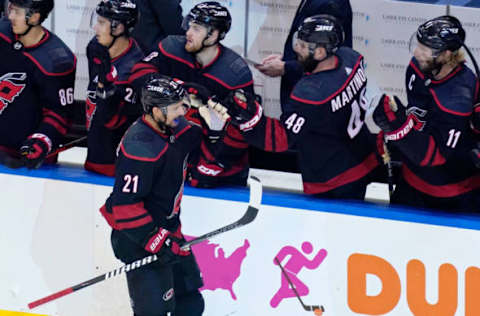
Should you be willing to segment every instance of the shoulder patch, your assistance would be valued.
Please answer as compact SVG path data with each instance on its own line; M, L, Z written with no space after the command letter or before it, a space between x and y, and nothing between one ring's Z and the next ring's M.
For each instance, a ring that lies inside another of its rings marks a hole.
M12 33L11 24L9 20L5 18L4 19L0 18L0 34L2 35L1 37L2 39L10 42L13 34Z
M186 42L185 36L175 35L170 35L161 41L158 46L160 52L168 58L181 62L188 65L193 68L195 63L195 61L192 55L186 52L184 47Z
M229 89L241 88L253 83L253 79L251 71L247 64L239 55L229 48L222 46L223 52L219 58L210 68L207 75L213 77L216 79Z
M474 75L470 69L465 67L465 68L451 79L440 85L433 86L430 90L438 107L443 111L452 114L460 116L470 116L473 110L476 80Z
M144 57L143 53L138 46L134 40L133 43L129 50L122 56L114 60L113 64L116 68L118 73L118 77L117 81L123 81L121 82L127 81L131 73L131 70L136 63L140 61Z
M143 161L156 161L161 157L168 147L168 144L156 132L146 125L139 119L127 131L122 141L121 146L122 153L127 157L131 159Z
M311 75L302 77L294 87L291 94L292 99L302 102L309 101L305 103L315 102L317 103L322 101L324 99L322 91L324 90L325 86L323 80L315 80L315 76Z
M66 74L74 71L76 66L76 57L68 47L54 34L50 32L49 34L50 38L45 43L25 52L26 56L30 55L36 65L39 67L41 71L47 75L53 75Z

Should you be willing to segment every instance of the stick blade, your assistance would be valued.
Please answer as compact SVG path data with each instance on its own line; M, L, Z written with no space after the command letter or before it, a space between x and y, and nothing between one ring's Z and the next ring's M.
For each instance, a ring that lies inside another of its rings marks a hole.
M238 221L239 226L240 225L245 225L251 223L256 217L258 213L259 209L255 207L253 207L249 205L247 210L243 217Z

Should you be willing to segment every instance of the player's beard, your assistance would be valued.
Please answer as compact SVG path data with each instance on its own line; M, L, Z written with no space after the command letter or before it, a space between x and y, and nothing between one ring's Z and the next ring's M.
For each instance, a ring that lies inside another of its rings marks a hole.
M419 62L419 66L421 71L428 76L434 77L435 76L439 73L443 65L443 64L437 62L436 58L435 58L428 61L424 62L423 63Z
M202 42L196 44L193 42L189 42L187 41L185 45L185 49L188 53L195 54L201 51L203 48Z
M312 54L309 54L308 56L304 58L302 57L298 57L298 60L301 65L302 66L305 73L310 73L315 69L319 62L313 58Z

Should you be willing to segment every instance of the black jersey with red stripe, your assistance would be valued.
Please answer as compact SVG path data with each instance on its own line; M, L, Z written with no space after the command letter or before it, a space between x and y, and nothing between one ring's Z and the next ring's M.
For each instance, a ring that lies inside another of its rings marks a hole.
M130 39L129 44L124 52L111 60L112 64L115 68L117 73L117 77L114 83L115 87L114 93L105 99L96 97L96 90L98 82L98 71L92 56L88 56L89 76L90 81L87 89L86 110L86 125L88 132L88 148L87 157L85 163L85 169L110 176L114 176L114 165L116 157L116 148L121 138L128 127L141 115L142 111L141 107L134 101L134 92L133 88L128 81L132 67L143 58L143 54L135 40ZM91 41L96 41L95 37Z
M15 151L28 136L35 133L45 134L51 140L54 147L60 144L70 125L68 118L68 111L74 100L74 83L76 67L76 58L69 48L54 34L45 29L43 38L35 45L28 47L15 46L16 38L12 32L10 20L0 18L0 55L2 60L0 64L0 146Z
M202 137L202 131L200 127L191 124L183 118L179 119L178 125L172 130L170 135L159 132L142 116L127 130L119 146L118 158L116 162L115 179L113 190L105 204L100 210L111 226L115 229L123 232L131 240L135 242L135 249L143 250L143 243L149 234L160 226L174 233L180 226L180 207L187 170L187 161L189 153L200 144ZM132 247L131 243L125 243L124 247ZM124 253L130 253L129 248Z
M350 48L342 47L336 53L336 67L331 70L309 74L305 74L295 86L285 107L286 112L282 113L281 121L264 117L254 130L244 133L251 143L269 151L283 151L290 147L295 146L298 151L298 160L303 182L304 192L308 194L324 193L364 178L380 164L376 156L373 137L368 131L364 123L365 111L368 105L365 96L365 91L367 80L364 70L363 57L358 53Z
M465 64L461 63L442 80L432 80L422 73L414 57L406 70L406 87L408 102L406 113L414 115L417 125L396 139L392 138L389 144L398 148L403 157L403 176L406 182L416 189L431 196L447 198L457 196L471 191L480 188L480 173L474 166L468 154L470 150L474 145L474 134L470 127L470 120L478 87L477 81L473 73Z
M253 94L253 81L251 72L247 64L239 55L229 48L219 45L217 55L210 64L202 66L197 62L194 55L187 52L184 47L186 42L185 36L170 36L159 42L158 49L152 52L140 63L135 66L132 72L131 80L136 87L140 87L149 73L156 72L189 82L195 82L208 88L212 94L217 96L220 100L226 97L231 91L241 88ZM245 184L248 173L248 146L239 130L230 124L227 129L225 135L222 140L214 143L205 143L197 153L192 156L190 168L191 184L195 186L215 186L227 183ZM194 119L198 119L197 109L192 109L188 117Z

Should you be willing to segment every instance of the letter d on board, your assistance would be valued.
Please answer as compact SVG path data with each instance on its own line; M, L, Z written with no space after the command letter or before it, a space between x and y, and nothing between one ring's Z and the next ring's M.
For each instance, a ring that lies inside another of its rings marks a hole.
M347 263L348 277L348 290L347 291L349 308L355 313L371 315L380 315L388 313L397 305L400 298L401 290L401 285L399 277L393 266L385 260L376 256L356 253L350 256ZM380 293L375 296L371 296L367 295L367 285L366 278L367 274L372 274L378 277L382 283L382 288Z

